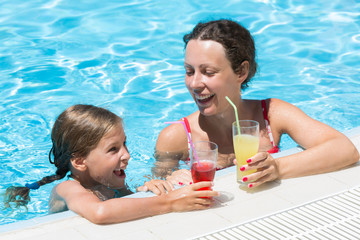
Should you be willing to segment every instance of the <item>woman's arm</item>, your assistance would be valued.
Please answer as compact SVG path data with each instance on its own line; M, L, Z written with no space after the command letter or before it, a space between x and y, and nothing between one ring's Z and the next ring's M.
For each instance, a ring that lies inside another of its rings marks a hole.
M359 153L353 144L346 136L327 125L311 118L298 108L288 103L278 99L271 99L269 106L269 118L274 137L279 140L282 133L286 133L296 142L305 149L304 151L275 159L268 152L260 152L251 158L251 162L247 165L243 166L245 170L257 169L257 172L247 176L248 182L255 181L250 185L254 187L266 182L278 179L296 177L327 172L337 170L355 163L359 160Z
M311 118L298 108L288 103L278 99L271 99L269 110L270 123L274 123L276 131L280 133L286 133L296 142L306 150L299 153L292 155L276 159L276 164L279 171L279 177L284 178L295 177L332 171L337 170L346 166L353 164L359 160L359 154L356 148L348 138L343 134L325 124Z
M56 186L55 192L65 201L69 209L92 222L96 224L102 224L117 223L165 213L205 209L210 207L212 200L207 198L200 198L205 197L217 196L219 194L214 191L195 191L200 188L212 186L212 182L202 182L178 189L169 193L159 196L144 198L116 198L104 201L99 200L94 194L81 186L78 182L72 181L66 181Z
M171 124L162 130L159 135L157 141L155 148L155 152L154 157L156 160L152 169L152 173L157 177L165 177L172 174L172 172L178 168L180 159L181 160L185 161L188 157L187 135L182 124Z

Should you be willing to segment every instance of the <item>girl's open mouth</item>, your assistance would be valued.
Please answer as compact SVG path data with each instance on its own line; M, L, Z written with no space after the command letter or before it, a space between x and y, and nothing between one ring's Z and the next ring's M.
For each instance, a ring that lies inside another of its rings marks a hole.
M112 172L117 176L117 177L124 178L126 175L124 170L122 169L117 169Z

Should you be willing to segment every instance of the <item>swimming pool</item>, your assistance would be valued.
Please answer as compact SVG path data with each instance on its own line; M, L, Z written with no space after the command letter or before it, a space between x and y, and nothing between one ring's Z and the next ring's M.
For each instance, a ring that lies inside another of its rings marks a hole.
M143 182L142 176L150 174L150 167L154 160L152 156L157 135L164 126L163 122L176 120L193 112L196 108L184 85L183 52L182 36L186 33L199 21L223 17L237 20L250 29L256 40L259 71L243 95L248 98L277 97L295 104L311 116L341 131L347 130L360 125L360 75L358 70L360 66L360 3L353 1L318 1L314 3L301 4L296 1L229 1L225 4L218 1L209 1L200 4L195 1L170 2L166 1L66 1L55 0L51 2L43 0L32 1L7 0L0 3L0 154L1 160L0 173L0 195L9 185L31 182L53 173L55 168L48 163L47 156L50 146L50 130L58 114L72 104L85 103L106 107L124 118L131 157L127 172L128 184L132 187ZM54 182L31 193L32 200L28 207L28 212L7 210L0 213L0 225L47 214L47 199ZM286 136L281 143L283 149L295 146ZM4 207L1 201L0 208Z

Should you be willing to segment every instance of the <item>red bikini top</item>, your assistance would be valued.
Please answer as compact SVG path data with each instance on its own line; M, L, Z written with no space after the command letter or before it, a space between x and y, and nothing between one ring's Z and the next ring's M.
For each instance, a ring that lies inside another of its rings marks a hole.
M269 153L276 153L280 151L279 147L275 145L271 129L270 124L268 117L266 106L266 102L265 100L261 100L263 115L265 122L265 123L270 140L273 147L273 148L267 151ZM185 124L185 125L191 139L191 130L189 122L187 118L185 117L181 119ZM190 139L188 139L188 147L190 151Z

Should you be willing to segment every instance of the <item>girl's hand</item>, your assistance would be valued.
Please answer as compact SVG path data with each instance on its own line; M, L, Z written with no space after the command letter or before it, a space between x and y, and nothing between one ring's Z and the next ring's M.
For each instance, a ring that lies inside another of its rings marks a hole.
M166 180L170 182L174 185L180 185L180 186L184 185L188 185L192 184L192 178L191 173L190 171L185 169L181 169L181 170L174 171L171 175L166 178Z
M213 183L211 182L199 182L194 184L178 189L169 193L165 196L170 203L171 207L171 211L179 212L186 211L205 209L210 207L213 201L211 197L220 195L217 191L207 190L203 190L197 191L198 189L206 187L212 187Z
M155 194L158 195L167 194L165 193L170 192L174 190L175 189L172 183L168 181L155 179L152 179L151 181L145 182L143 186L137 188L137 191L143 191L141 192L151 191Z
M256 187L266 182L275 180L279 178L279 173L277 164L274 158L267 152L260 152L255 155L246 161L249 163L246 165L240 166L240 170L245 171L256 169L257 169L257 172L250 174L245 177L247 178L242 180L245 182L249 182L248 186L249 188ZM236 164L236 158L233 163Z

